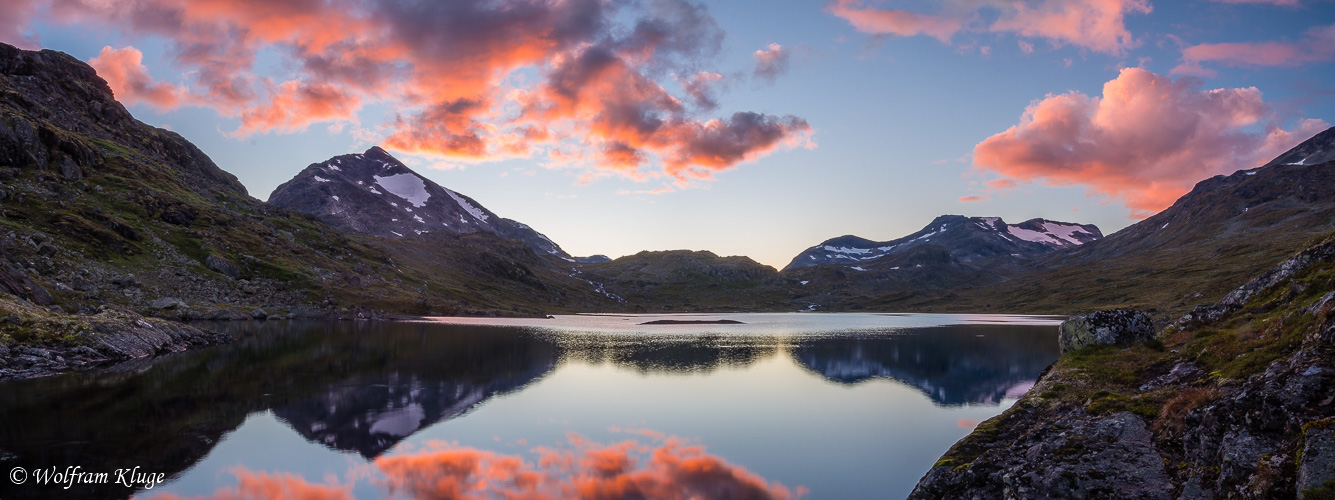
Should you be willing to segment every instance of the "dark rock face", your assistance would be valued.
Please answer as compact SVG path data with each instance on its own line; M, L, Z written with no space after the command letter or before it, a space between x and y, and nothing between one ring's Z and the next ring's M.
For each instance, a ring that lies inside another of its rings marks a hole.
M1322 487L1329 481L1335 481L1335 420L1330 419L1309 424L1305 429L1301 463L1299 467L1296 491L1301 492L1307 490Z
M208 196L215 190L244 195L245 189L234 176L220 169L197 148L175 133L150 127L136 121L114 97L109 87L90 66L67 54L51 50L26 51L0 42L0 86L6 89L4 104L23 111L28 116L0 114L0 167L32 167L48 170L68 180L84 179L106 161L105 153L85 139L76 136L111 139L142 146L143 151L153 159L173 166L180 181L201 195Z
M1036 427L1021 435L1009 450L989 450L978 460L987 462L985 467L973 467L963 474L955 473L950 466L938 466L930 470L911 494L909 499L964 498L1085 498L1172 499L1171 486L1165 473L1163 459L1155 449L1145 422L1133 413L1123 412L1099 419L1077 418L1062 419ZM1079 455L1079 460L1058 460L1053 457L1068 457ZM1034 463L1046 464L1035 468Z
M1152 318L1144 312L1125 308L1096 312L1085 315L1071 317L1061 324L1059 336L1059 342L1062 354L1095 345L1125 345L1151 339L1155 333Z
M799 254L784 270L820 265L841 264L854 265L887 256L905 253L922 246L933 245L945 248L953 259L965 262L1001 255L1035 256L1097 240L1104 236L1095 225L1060 222L1043 219L1034 219L1017 224L1008 224L996 217L968 217L956 215L939 216L922 230L896 240L877 242L850 235L830 239Z
M50 293L44 287L23 275L22 272L0 263L0 292L7 293L23 298L37 305L45 306L53 304L54 300Z
M1266 497L1265 490L1274 493L1284 492L1291 498L1295 491L1295 477L1276 474L1285 461L1292 462L1303 447L1302 463L1298 463L1297 486L1302 484L1304 468L1311 480L1332 478L1332 445L1329 432L1311 432L1325 417L1329 421L1329 399L1335 396L1335 365L1330 358L1310 351L1301 351L1295 355L1272 364L1264 373L1253 376L1215 402L1186 415L1182 440L1184 461L1193 471L1192 475L1203 491L1213 492L1216 497L1230 497L1230 492L1242 489L1253 492L1243 497ZM1290 436L1303 434L1304 427L1308 428L1305 441L1295 442ZM1306 453L1307 446L1317 454L1309 458Z
M324 162L310 165L291 180L279 186L269 197L269 204L310 214L335 227L385 238L400 238L437 232L459 235L484 232L522 241L539 254L549 254L569 260L570 256L544 235L517 221L501 218L470 198L441 186L413 171L381 148L373 146L364 153L338 156Z

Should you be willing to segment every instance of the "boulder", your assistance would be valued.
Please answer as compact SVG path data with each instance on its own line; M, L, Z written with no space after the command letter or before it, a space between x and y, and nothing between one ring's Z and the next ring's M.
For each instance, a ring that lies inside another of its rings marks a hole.
M262 309L257 309L251 312L251 318L258 320L263 320L265 319L270 315Z
M1148 340L1154 337L1155 331L1151 317L1147 313L1132 309L1121 308L1071 317L1060 325L1059 339L1060 349L1062 354L1095 345L1124 345Z
M149 303L149 308L153 309L170 310L187 307L187 304L179 298L171 297L161 297Z
M207 320L231 321L252 319L252 317L237 311L225 310L214 310L204 315Z
M1335 481L1335 419L1327 419L1310 423L1305 427L1303 448L1298 472L1297 487L1299 498L1303 497L1304 490L1323 487L1328 481Z
M240 277L241 273L240 269L234 264L223 258L215 254L211 254L206 257L204 264L208 269L235 279Z
M138 288L143 284L132 274L123 275L114 277L111 279L112 284L120 288Z

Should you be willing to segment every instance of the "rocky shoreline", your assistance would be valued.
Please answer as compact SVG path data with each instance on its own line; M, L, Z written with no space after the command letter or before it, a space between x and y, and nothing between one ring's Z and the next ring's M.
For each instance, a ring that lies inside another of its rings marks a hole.
M1011 409L983 423L953 446L921 480L909 498L1132 498L1155 499L1274 498L1335 498L1335 323L1335 237L1288 260L1229 295L1222 303L1198 310L1146 341L1143 337L1112 338L1067 351Z
M4 315L0 322L0 380L26 379L106 366L121 362L229 342L230 336L163 319L147 317L122 309L107 308L95 314L85 316L53 313L25 304L7 300L0 303Z

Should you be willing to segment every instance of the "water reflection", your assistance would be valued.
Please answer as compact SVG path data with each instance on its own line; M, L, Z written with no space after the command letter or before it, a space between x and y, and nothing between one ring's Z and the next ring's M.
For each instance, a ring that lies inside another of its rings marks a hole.
M707 373L723 368L741 368L778 353L777 339L773 337L738 337L704 334L705 335L637 337L622 335L584 335L564 337L561 343L563 360L576 360L591 364L608 363L646 373Z
M835 382L852 385L874 378L895 379L918 389L940 405L995 404L1005 398L1016 398L1031 386L1037 375L1059 355L1058 347L1052 335L1046 330L1005 325L969 325L920 329L904 334L857 337L837 337L804 341L790 351L794 359L813 372Z
M238 468L229 472L237 478L237 485L220 488L207 498L221 500L244 498L256 500L301 498L341 500L353 498L356 482L370 478L386 491L398 493L402 497L425 500L498 498L551 499L614 499L785 500L802 497L804 490L769 481L679 438L650 432L615 443L601 444L576 436L563 446L538 450L535 457L430 442L424 449L387 455L348 472L343 478L325 478L317 484L296 475ZM170 494L150 496L153 500L173 500L180 497Z
M936 404L995 403L1031 381L1058 353L1051 327L980 325L875 331L822 336L819 332L785 330L762 334L679 333L665 334L561 332L530 328L467 326L424 323L309 322L215 323L205 327L228 331L240 339L230 345L121 366L111 371L0 384L0 465L32 469L77 465L94 472L136 466L175 477L195 464L252 414L268 411L307 441L335 450L354 452L373 464L396 445L433 425L462 417L493 398L521 391L566 366L611 364L653 379L741 370L786 355L821 378L837 384L856 384L871 378L894 379L925 392ZM0 498L72 497L125 498L134 492L123 488L15 486L0 480Z

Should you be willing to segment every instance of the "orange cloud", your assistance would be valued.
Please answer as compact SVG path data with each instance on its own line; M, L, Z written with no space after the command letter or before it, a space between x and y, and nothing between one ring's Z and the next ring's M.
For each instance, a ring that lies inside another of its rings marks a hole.
M296 132L303 130L312 123L343 119L353 115L360 106L360 97L337 86L325 83L311 83L296 81L287 81L278 86L267 103L242 110L240 115L241 125L237 133L243 135L258 131Z
M478 161L537 155L585 158L592 167L642 178L645 170L690 160L692 129L708 129L709 118L695 115L718 106L711 92L722 76L698 67L721 51L723 33L705 7L686 0L659 0L649 3L584 0L533 2L522 0L458 0L447 2L398 2L382 0L140 0L133 2L59 0L50 6L56 21L94 26L116 26L130 34L168 39L175 65L190 75L189 90L153 83L140 63L102 66L120 70L121 94L165 106L189 104L210 107L241 122L234 135L298 132L317 122L356 121L356 114L367 103L385 103L398 111L385 128L386 146L399 151ZM278 55L287 74L274 81L256 76L259 53ZM695 106L689 109L657 81L664 75L693 74L681 87ZM745 153L731 155L738 163L772 151L775 143L767 134L748 135L763 142L741 146ZM710 169L731 168L702 155ZM781 56L772 69L781 70Z
M350 500L354 498L348 486L318 484L310 483L299 476L285 473L270 474L262 472L253 472L239 467L232 470L238 481L237 486L220 489L207 498L215 500L256 500L279 499L324 500ZM157 500L184 500L180 496L169 494L162 494L154 497Z
M556 499L615 500L630 498L720 500L782 500L800 498L806 489L791 490L705 452L704 447L684 445L677 437L661 437L653 445L630 440L608 445L589 442L578 436L572 436L568 447L537 449L537 460L466 447L438 446L420 452L377 458L368 474L391 494L419 499L456 500L495 498L538 500ZM239 485L221 489L208 498L220 500L305 498L315 500L339 500L351 498L350 485L313 484L293 475L260 473L234 469ZM167 493L156 499L177 499ZM364 477L361 470L349 474Z
M1201 81L1187 76L1176 80L1137 68L1128 68L1104 85L1102 97L1090 97L1078 92L1051 95L1028 106L1019 124L984 140L973 149L976 168L1002 176L993 187L1010 187L1004 181L1037 182L1054 186L1085 185L1092 195L1120 200L1139 218L1165 208L1203 178L1257 166L1329 126L1322 120L1304 120L1291 132L1274 125L1261 93L1253 87L1201 90ZM1263 125L1265 132L1251 131Z
M959 198L959 201L968 203L977 202L987 201L990 197L983 195L970 195Z
M1189 46L1182 50L1182 63L1173 70L1173 74L1190 74L1202 71L1200 64L1204 62L1215 62L1229 66L1294 66L1302 64L1335 60L1335 24L1307 30L1298 42L1282 42L1274 41L1250 43L1212 43Z
M154 82L142 62L143 53L132 46L116 50L106 45L89 63L108 84L119 101L129 107L142 102L164 110L173 109L190 99L187 89L164 82Z
M1044 0L1036 2L1019 2L996 0L946 4L939 14L924 14L911 11L862 7L862 0L835 0L828 6L831 13L846 20L860 31L872 34L892 34L902 36L928 35L948 44L956 33L963 30L973 30L1016 34L1022 37L1047 39L1055 44L1068 44L1112 55L1121 55L1138 44L1124 24L1126 14L1147 14L1152 10L1147 0ZM983 16L982 11L992 11Z

